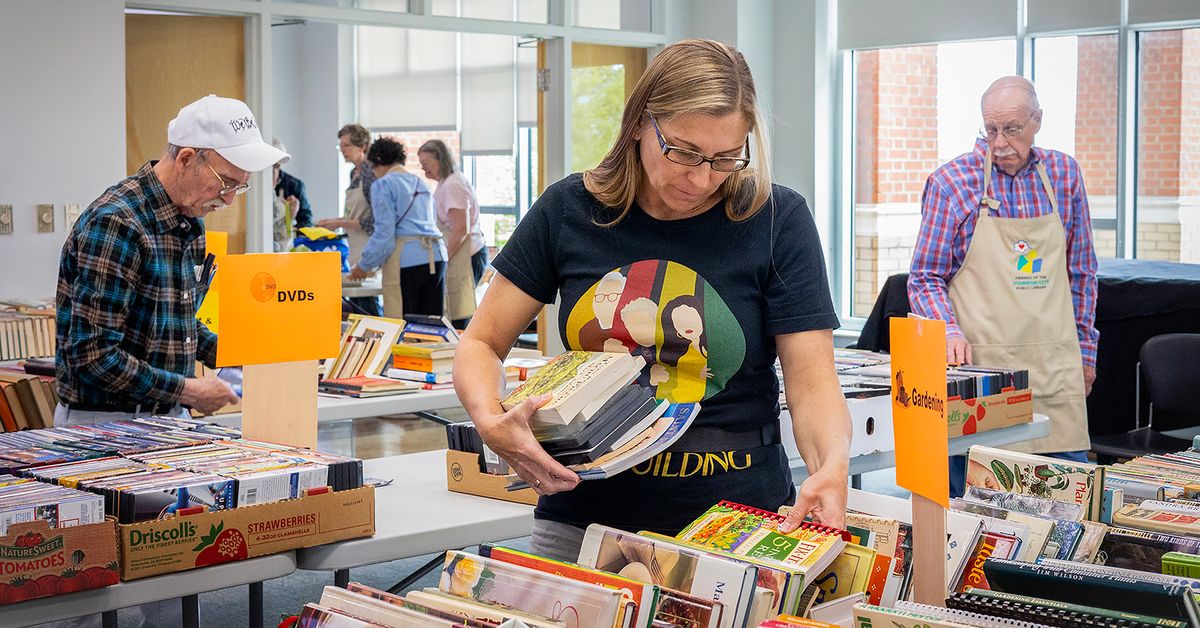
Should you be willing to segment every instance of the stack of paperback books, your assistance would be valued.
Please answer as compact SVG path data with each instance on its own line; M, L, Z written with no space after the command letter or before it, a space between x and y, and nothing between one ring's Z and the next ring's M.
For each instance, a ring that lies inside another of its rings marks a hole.
M674 404L655 398L652 390L636 381L645 363L643 358L625 353L571 351L554 358L505 398L501 406L509 411L529 399L548 394L550 398L534 412L530 422L534 435L545 450L561 463L571 468L584 480L610 477L649 459L671 445L693 421L699 410L699 404ZM487 449L471 423L448 426L450 448L481 454L484 472L506 474L509 470L503 460ZM510 490L525 488L524 482L513 474L510 478Z
M392 363L385 373L388 377L407 382L424 389L445 389L452 388L452 368L457 342L403 342L392 347Z

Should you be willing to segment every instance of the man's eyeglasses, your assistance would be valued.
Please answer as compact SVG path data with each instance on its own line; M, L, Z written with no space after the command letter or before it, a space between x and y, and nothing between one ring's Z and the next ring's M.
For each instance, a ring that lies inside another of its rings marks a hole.
M1024 124L1017 126L1006 126L1001 130L993 128L983 127L979 128L979 136L990 141L996 139L1001 132L1007 139L1014 139L1020 136L1036 114L1036 111L1031 114Z
M209 163L206 156L206 153L201 151L197 154L203 159L205 164L218 179L223 187L218 191L218 195L222 197L228 197L242 195L250 188L249 184L239 184L227 185L224 179Z
M714 171L725 172L736 172L744 169L750 164L750 149L749 138L747 138L745 147L746 157L721 157L709 158L696 151L669 145L662 134L653 115L648 113L663 155L672 162L688 166L698 166L708 161Z

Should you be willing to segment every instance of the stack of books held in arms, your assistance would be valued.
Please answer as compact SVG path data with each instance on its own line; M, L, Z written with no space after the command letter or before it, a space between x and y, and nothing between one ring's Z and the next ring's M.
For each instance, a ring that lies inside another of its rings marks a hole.
M699 410L699 404L674 404L654 398L653 390L636 382L645 362L642 357L618 352L569 351L552 359L502 400L504 410L511 410L527 400L548 393L551 398L535 411L530 422L534 435L545 450L561 463L571 468L585 480L609 477L643 462L669 447L691 423ZM448 427L448 440L452 449L482 454L484 473L510 474L506 463L484 446L471 423L462 423ZM510 491L527 485L515 475L510 475Z
M675 537L629 532L598 525L589 526L576 562L561 561L502 546L483 545L479 554L450 550L444 555L438 586L415 590L399 596L352 582L345 590L327 586L319 602L304 606L299 626L484 626L596 628L784 628L792 626L827 628L837 625L788 613L798 609L803 592L834 591L841 574L855 573L856 555L840 568L852 544L850 532L807 523L787 535L776 531L783 516L723 501L708 510ZM864 599L861 591L851 599Z

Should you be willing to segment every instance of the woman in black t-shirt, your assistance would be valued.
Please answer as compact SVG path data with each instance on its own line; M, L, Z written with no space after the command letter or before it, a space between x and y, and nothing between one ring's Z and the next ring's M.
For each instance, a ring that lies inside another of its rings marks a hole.
M834 527L843 525L846 496L850 419L833 366L831 330L837 326L815 224L804 199L792 190L771 184L766 139L748 66L740 53L719 41L686 40L667 47L652 60L627 101L618 138L599 167L549 186L493 262L497 273L457 350L453 374L457 392L485 442L542 496L534 516L533 551L574 561L586 525L595 522L635 531L646 529L672 534L722 498L774 511L784 503L796 506L782 528L789 531L806 515ZM529 427L530 414L547 398L534 398L505 413L496 393L503 380L500 361L542 306L561 298L558 327L568 349L629 350L649 362L637 381L654 387L657 398L680 403L699 403L701 410L691 427L664 454L609 479L584 482L540 448ZM780 440L778 386L774 366L777 356L782 365L795 437L811 475L796 492Z

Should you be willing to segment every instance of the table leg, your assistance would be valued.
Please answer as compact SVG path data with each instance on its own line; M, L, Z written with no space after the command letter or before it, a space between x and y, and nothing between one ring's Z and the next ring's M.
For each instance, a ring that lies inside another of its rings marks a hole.
M432 412L426 411L419 411L411 413L421 418L432 421L441 425L448 425L452 423L452 421L446 419Z
M850 476L851 487L857 490L861 490L862 486L862 474L855 474Z
M182 618L184 628L200 628L199 619L199 608L198 595L189 595L181 598L182 610Z
M444 564L445 560L445 554L439 554L392 587L387 590L390 593L398 595L422 577Z
M117 613L116 610L101 612L102 626L104 628L118 628Z
M350 573L349 569L341 569L335 570L334 574L335 586L342 588L346 588L350 580Z
M250 628L264 628L264 619L263 614L264 610L263 587L263 581L249 583L249 610L250 614L249 623Z

